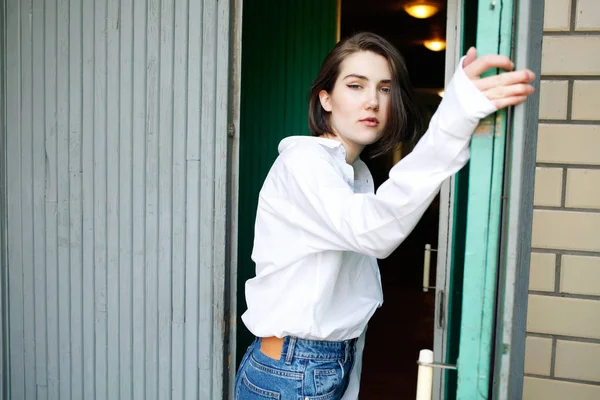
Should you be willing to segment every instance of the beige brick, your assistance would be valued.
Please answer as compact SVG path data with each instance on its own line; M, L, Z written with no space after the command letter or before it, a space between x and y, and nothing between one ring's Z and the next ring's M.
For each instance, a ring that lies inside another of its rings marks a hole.
M600 107L597 106L600 102L600 81L575 81L573 88L573 100L571 118L577 120L600 120ZM600 52L600 48L596 51ZM598 6L600 7L600 2Z
M576 36L545 36L543 40L542 53L542 75L600 75L600 41L600 35L580 35Z
M590 295L596 295L600 296L600 257L563 255L561 264L560 291L566 293Z
M559 168L550 168L536 167L535 180L534 205L541 206L561 206L562 186L562 181L563 169Z
M532 233L532 247L541 248L592 251L600 251L600 213L573 212L569 211L534 210Z
M525 364L524 369L525 373L540 375L550 375L552 345L552 341L551 339L535 337L527 337L526 341L525 360Z
M574 400L595 400L600 399L600 386L590 385L568 382L556 381L548 379L535 378L531 377L524 377L523 400L563 400L567 399Z
M546 80L541 81L540 94L539 119L545 119L564 120L567 116L568 81L551 81Z
M555 377L575 379L579 380L600 382L600 344L578 342L574 341L570 341L558 340L556 349L555 372Z
M540 333L600 339L600 301L569 298L538 295L529 295L527 321L527 331L533 333Z
M544 124L539 124L538 137L537 161L548 163L567 163L596 165L600 164L600 125L576 125L566 124L562 125Z
M567 181L565 205L568 207L591 208L600 209L600 170L580 169L569 169L567 173Z
M530 271L529 290L542 291L554 291L555 282L556 254L538 253L531 253Z
M570 28L570 20L571 0L545 0L544 17L544 31L568 31Z
M576 30L580 31L595 30L600 30L600 8L598 0L577 0L576 19L575 24Z

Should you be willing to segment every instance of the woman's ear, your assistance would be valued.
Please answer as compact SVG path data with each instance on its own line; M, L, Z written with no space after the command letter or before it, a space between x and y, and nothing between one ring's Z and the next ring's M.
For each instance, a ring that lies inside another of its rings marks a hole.
M331 112L331 99L329 93L325 90L321 90L319 93L319 97L321 105L326 112Z

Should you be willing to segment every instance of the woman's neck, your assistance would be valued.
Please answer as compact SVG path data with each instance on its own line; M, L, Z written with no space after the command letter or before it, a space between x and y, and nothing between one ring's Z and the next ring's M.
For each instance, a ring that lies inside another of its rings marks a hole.
M351 165L355 163L358 159L365 146L361 145L348 141L344 140L340 135L336 135L331 133L324 133L323 137L340 142L344 148L346 156L345 155L346 163Z

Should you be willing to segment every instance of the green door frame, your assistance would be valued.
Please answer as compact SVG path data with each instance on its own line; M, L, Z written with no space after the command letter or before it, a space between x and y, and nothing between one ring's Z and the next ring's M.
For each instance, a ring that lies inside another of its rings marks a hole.
M506 111L502 111L482 121L473 138L468 176L464 172L456 178L459 185L455 185L454 250L460 245L457 226L466 218L466 234L462 283L462 305L459 316L453 315L454 325L460 316L457 389L447 392L447 397L460 399L519 398L522 392L524 352L533 194L533 178L535 171L535 149L539 98L536 94L525 105ZM498 53L513 57L518 68L529 68L539 72L541 63L541 43L543 12L543 0L504 1L498 2L480 1L477 10L477 47L480 54ZM468 178L468 189L466 216L461 214L461 184ZM455 255L453 261L461 258Z
M515 108L511 123L512 127L507 148L505 183L506 200L503 222L504 232L501 243L502 255L500 266L496 322L496 336L492 399L516 399L522 397L523 385L530 256L531 252L531 230L533 215L534 181L535 175L539 101L539 95L531 96L524 106ZM542 47L544 4L544 0L519 0L515 8L515 25L514 42L516 43L514 57L517 69L530 68L540 75ZM539 94L539 78L534 85Z
M459 346L457 398L470 400L485 399L489 398L490 372L494 337L493 332L495 313L496 289L500 240L505 146L508 121L507 110L502 110L482 120L472 138L469 177L466 236L460 342ZM477 35L476 46L480 55L498 53L507 56L511 56L513 0L504 0L497 6L492 6L486 1L481 1L478 6ZM495 75L498 71L489 71L485 76Z

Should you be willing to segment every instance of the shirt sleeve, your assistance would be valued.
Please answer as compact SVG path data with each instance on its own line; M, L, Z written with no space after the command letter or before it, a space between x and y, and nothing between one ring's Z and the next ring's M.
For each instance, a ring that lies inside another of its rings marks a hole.
M284 158L289 177L293 182L288 188L293 203L290 214L284 216L302 231L308 248L316 252L327 250L346 250L382 258L387 257L410 233L437 193L443 181L457 172L468 161L470 139L480 119L496 111L495 106L472 84L460 66L446 90L444 98L430 122L429 128L411 153L394 166L389 173L389 179L382 184L375 194L355 194L331 161L315 152L295 157Z

